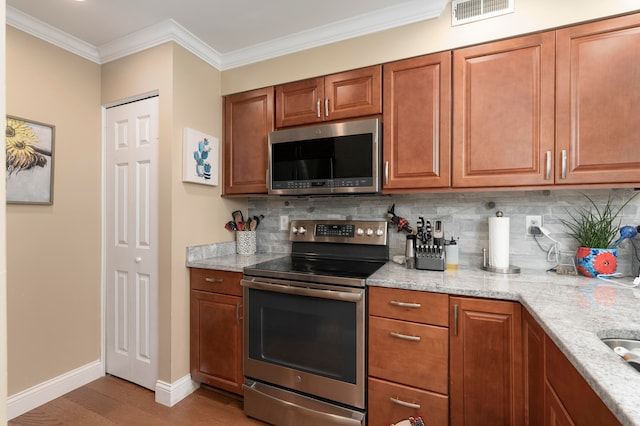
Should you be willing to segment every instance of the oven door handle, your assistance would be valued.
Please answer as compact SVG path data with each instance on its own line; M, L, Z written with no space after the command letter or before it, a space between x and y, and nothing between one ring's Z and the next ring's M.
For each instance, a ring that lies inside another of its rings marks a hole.
M333 290L313 289L306 287L301 287L290 285L277 284L270 282L264 282L254 279L249 280L243 279L240 284L245 287L261 290L290 294L336 300L352 302L357 302L363 300L363 291L353 293Z

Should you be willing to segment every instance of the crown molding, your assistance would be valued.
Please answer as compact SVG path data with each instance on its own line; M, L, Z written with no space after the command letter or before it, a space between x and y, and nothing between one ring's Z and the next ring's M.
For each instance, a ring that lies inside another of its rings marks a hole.
M10 6L6 7L6 20L7 24L98 64L102 64L172 41L177 43L215 68L222 71L281 56L397 27L439 17L449 0L430 1L414 0L323 26L314 28L224 54L218 52L172 19L160 23L100 46L94 46L28 15Z
M95 63L101 63L98 51L96 47L77 38L16 9L8 5L6 7L6 24L16 28L24 32L50 43Z
M277 57L381 31L439 17L447 5L448 0L433 1L415 0L414 1L392 6L362 15L307 30L231 52L223 55L222 62L223 66L222 71Z

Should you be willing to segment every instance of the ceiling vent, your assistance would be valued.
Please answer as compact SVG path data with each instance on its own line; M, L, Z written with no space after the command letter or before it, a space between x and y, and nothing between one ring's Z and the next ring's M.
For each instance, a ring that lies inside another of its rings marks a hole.
M464 24L514 12L514 0L452 0L452 26Z

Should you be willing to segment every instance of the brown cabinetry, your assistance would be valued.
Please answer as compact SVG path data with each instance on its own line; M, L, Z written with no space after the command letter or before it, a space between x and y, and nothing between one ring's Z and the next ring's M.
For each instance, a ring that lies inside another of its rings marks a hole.
M266 172L268 165L268 133L274 130L274 87L269 87L227 96L224 99L224 195L240 195L267 194Z
M242 368L242 290L240 284L242 273L192 268L190 273L190 366L192 379L233 393L242 394L243 373Z
M277 128L378 114L382 113L382 102L381 65L369 67L276 86L276 124Z
M422 415L428 425L448 425L448 295L371 286L369 290L369 302L368 417L370 426L388 425L411 416Z
M546 334L529 313L525 310L523 314L525 393L525 424L553 426L562 425L619 425L620 423L566 357Z
M450 187L451 119L451 52L444 52L390 63L383 66L384 108L383 118L384 124L384 167L385 177L382 188L385 192Z
M640 14L626 16L557 30L557 87L556 96L557 120L556 184L632 183L640 181L640 150L637 145L640 132L640 115L638 111L638 100L640 96Z
M454 93L453 162L453 187L500 187L553 184L554 125L555 32L546 32L532 35L460 49L453 52Z
M462 297L450 297L450 309L452 320L450 326L450 419L452 425L522 425L523 412L522 381L522 325L520 304L512 302Z

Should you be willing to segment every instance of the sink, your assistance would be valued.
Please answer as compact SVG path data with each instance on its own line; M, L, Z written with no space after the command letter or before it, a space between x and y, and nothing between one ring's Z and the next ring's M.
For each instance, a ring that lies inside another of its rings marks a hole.
M633 367L640 372L640 340L629 339L611 338L603 338L602 341L608 346L612 349L617 347L621 347L629 351L629 355L630 359L626 359L627 363Z

